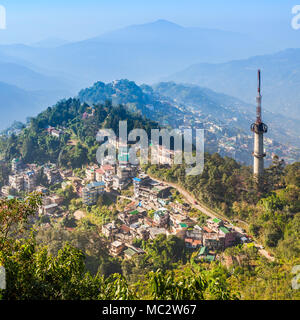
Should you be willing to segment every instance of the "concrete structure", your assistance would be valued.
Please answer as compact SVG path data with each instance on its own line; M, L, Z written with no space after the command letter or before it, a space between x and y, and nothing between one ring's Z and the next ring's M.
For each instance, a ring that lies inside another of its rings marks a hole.
M227 248L235 245L237 241L237 237L236 232L229 231L226 227L221 227L220 226L219 233L224 239L224 246L225 250Z
M223 250L224 246L224 237L217 235L219 234L213 233L204 233L203 236L203 245L210 249L211 250Z
M12 161L12 172L16 173L20 170L21 170L23 165L22 160L18 158L14 158Z
M18 191L19 192L24 190L24 176L21 174L16 174L14 175L10 175L9 178L9 183L10 187Z
M256 118L256 122L251 125L251 130L254 134L254 150L253 154L254 160L254 166L253 170L254 176L258 178L262 176L264 171L264 157L267 155L264 153L263 134L267 133L268 129L267 125L262 122L261 115L261 102L262 98L261 93L261 73L259 69L258 71L258 90L257 103Z
M132 210L134 211L126 212L120 212L118 215L118 219L124 223L124 224L128 226L138 221L139 215L139 211L137 210Z
M118 232L118 228L115 226L115 222L113 220L113 222L106 224L102 226L102 231L103 235L107 237L108 238L112 237L113 236Z
M158 235L162 234L167 235L167 230L165 228L161 228L153 227L151 228L149 228L149 235L151 240L155 239Z
M54 214L57 210L58 209L58 205L54 203L47 205L41 208L43 209L39 212L45 215L50 215Z
M115 257L121 254L125 247L124 243L123 243L119 241L114 241L111 245L110 249L109 251L111 255Z
M88 181L95 181L95 172L97 168L93 167L88 167L86 170L86 177Z
M35 172L33 171L28 171L30 172L26 172L26 174L24 176L24 187L25 191L30 192L31 192L35 189L37 185L36 183L37 177Z
M92 183L87 185L86 187L82 189L82 193L83 203L87 205L92 205L96 204L98 197L100 194L104 193L105 189L105 183L103 182L92 182Z
M161 227L163 227L167 225L169 221L169 214L167 209L165 208L161 208L155 212L154 213L153 220L156 226Z
M100 168L101 169L97 169L95 172L95 180L98 182L104 181L103 179L105 172Z
M48 182L50 185L61 182L62 180L59 170L55 167L57 166L49 166L44 168L44 174L46 175Z

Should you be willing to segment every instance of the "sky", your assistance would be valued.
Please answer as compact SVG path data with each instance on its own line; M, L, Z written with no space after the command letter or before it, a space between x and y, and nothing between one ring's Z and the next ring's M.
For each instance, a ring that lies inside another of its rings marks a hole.
M77 41L100 35L100 34L130 25L146 23L161 19L168 20L186 27L200 27L236 31L249 34L255 37L263 34L266 37L279 36L283 39L290 36L297 42L300 37L300 30L296 31L291 28L292 7L298 4L300 0L272 0L156 0L30 0L0 0L0 4L6 8L7 30L0 30L0 44L17 43L24 43L28 44L49 38L58 38L69 41Z

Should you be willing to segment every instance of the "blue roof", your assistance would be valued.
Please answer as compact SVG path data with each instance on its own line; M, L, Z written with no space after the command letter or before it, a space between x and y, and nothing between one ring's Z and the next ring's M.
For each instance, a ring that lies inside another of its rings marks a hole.
M93 182L87 185L88 188L96 187L105 186L105 183L101 181L102 182Z
M132 179L135 181L140 182L141 182L141 179L140 179L136 177Z

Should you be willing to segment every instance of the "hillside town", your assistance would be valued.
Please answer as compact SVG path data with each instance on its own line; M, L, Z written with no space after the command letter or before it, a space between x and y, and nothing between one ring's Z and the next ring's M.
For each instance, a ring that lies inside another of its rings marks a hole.
M118 211L116 219L109 221L104 221L99 230L106 242L108 250L111 256L129 259L137 255L145 254L142 249L134 246L135 239L139 239L144 241L153 240L159 235L163 234L167 236L174 235L184 240L186 247L192 251L198 252L195 260L202 262L210 262L220 258L220 253L229 247L242 243L250 243L251 239L244 234L243 230L239 231L228 223L218 218L211 218L200 224L197 217L189 215L193 208L193 203L189 203L181 197L174 196L174 189L164 183L157 181L144 173L138 165L133 165L128 162L128 154L121 152L118 157L118 165L107 159L100 164L89 165L83 168L84 177L75 176L73 171L59 168L54 164L47 164L40 166L33 164L24 164L21 159L13 159L11 166L12 172L9 178L9 184L1 188L1 197L7 197L11 199L16 196L21 196L27 193L36 191L42 194L42 203L36 217L47 217L53 219L57 219L68 216L62 206L64 198L53 191L56 184L64 188L71 186L77 198L82 200L83 208L97 205L98 198L104 195L117 197L126 202L123 210ZM76 211L75 216L79 221L84 215L84 209ZM165 151L160 149L160 161L168 161L169 157L164 157ZM131 189L131 195L123 196L122 192Z

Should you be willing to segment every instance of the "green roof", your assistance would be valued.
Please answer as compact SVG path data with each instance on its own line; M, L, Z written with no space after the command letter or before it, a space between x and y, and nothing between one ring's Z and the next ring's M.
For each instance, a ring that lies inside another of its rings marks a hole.
M216 256L210 255L206 255L205 257L205 261L206 260L211 262L212 261L214 261L215 257Z
M202 247L201 247L199 251L199 255L204 255L206 250L206 247L204 246Z
M226 227L220 227L220 230L224 233L226 234L230 232L229 231Z
M213 222L217 223L217 224L221 222L223 220L217 219L219 218L215 218L214 217Z
M137 254L137 252L130 248L129 248L125 250L124 253L125 254L131 257L132 257Z
M187 228L189 226L187 224L183 223L179 223L179 225L183 228Z
M135 215L139 213L139 211L137 210L135 210L131 212L128 214Z
M119 155L118 158L119 161L128 161L129 159L129 155L125 154L127 155Z

